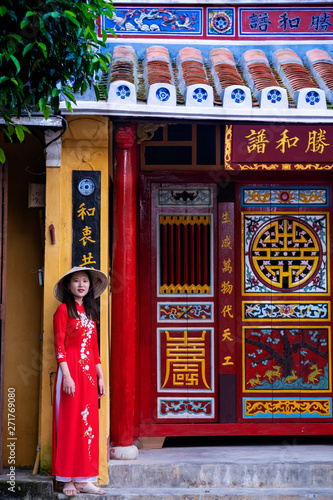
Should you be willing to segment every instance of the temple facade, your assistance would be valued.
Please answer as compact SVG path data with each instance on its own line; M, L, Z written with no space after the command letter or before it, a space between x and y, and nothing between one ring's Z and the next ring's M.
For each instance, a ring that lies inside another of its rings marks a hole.
M31 306L21 306L40 320L41 338L28 334L24 319L11 320L18 292L10 278L15 275L13 263L7 256L7 303L6 307L4 393L15 386L18 403L24 409L24 393L33 399L34 433L21 464L28 465L38 448L41 471L50 470L52 403L55 363L53 348L52 316L57 304L52 291L57 278L74 265L99 268L110 276L110 288L100 298L101 321L99 327L101 359L110 386L100 406L100 445L101 481L107 481L108 459L136 458L139 447L172 436L300 435L332 434L333 428L332 402L331 279L333 133L333 8L329 2L252 2L236 1L223 3L178 2L172 4L116 2L113 20L100 19L101 26L112 29L106 48L112 55L109 71L102 77L109 97L96 102L89 94L79 97L72 116L62 109L62 123L38 124L38 134L46 134L46 158L37 168L45 180L45 204L41 203L43 242L36 261L35 236L24 229L30 249L29 268L41 268L42 282L22 280L22 292L31 288ZM23 166L25 159L14 157L14 150L8 154L9 186L17 196L31 183L29 169L17 188L11 165ZM8 247L18 248L20 222L9 197L8 208ZM24 378L10 361L10 356L17 357L13 339L26 353ZM17 431L24 433L30 417L18 416ZM36 376L31 375L32 351L39 359ZM26 145L30 153L38 146L30 139ZM22 208L22 217L31 216L31 207ZM34 235L39 223L34 212ZM22 273L27 263L20 256ZM9 460L4 447L4 464Z

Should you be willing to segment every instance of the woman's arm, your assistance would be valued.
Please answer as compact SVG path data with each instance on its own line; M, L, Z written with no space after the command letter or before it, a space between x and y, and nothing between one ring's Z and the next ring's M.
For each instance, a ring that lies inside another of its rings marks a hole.
M63 377L63 391L67 394L73 396L75 395L75 385L74 381L71 376L70 373L67 362L63 361L64 362L59 362L59 365L62 371Z
M98 397L101 398L105 396L105 385L103 372L101 364L96 364L96 371L98 379L98 383L99 393Z

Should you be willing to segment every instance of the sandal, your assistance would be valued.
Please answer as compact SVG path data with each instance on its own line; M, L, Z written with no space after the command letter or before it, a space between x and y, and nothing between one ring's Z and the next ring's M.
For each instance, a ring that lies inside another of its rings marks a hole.
M67 496L72 497L70 496L74 496L77 494L77 490L72 481L65 484L63 488L63 493Z
M78 486L82 483L75 483L75 487L79 493L88 493L99 494L101 495L105 493L105 492L103 489L96 486L90 482L86 482L83 487Z

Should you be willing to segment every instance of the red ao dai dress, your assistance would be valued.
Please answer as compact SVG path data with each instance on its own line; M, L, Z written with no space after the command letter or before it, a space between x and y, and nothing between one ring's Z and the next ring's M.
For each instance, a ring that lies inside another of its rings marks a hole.
M57 370L53 414L53 447L52 452L53 474L59 477L85 477L89 478L98 476L99 452L98 391L96 365L101 362L99 356L96 324L87 318L83 305L76 303L79 319L72 319L68 316L66 304L60 304L54 315L54 333L55 349L57 362L67 361L70 373L75 385L75 393L74 397L67 394L62 390L62 372L59 366Z

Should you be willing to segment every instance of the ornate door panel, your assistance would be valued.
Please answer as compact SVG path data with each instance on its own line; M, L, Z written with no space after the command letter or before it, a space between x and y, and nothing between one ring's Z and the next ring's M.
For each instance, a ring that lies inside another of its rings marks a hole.
M141 218L141 283L145 282L141 299L141 352L140 423L214 422L218 418L216 366L217 362L216 324L215 315L216 279L214 273L215 253L216 197L214 185L193 183L151 183L145 177L142 196L151 201L144 206Z
M291 422L332 421L331 297L330 226L330 192L327 186L247 186L241 187L239 194L241 209L240 227L241 231L241 323L242 351L239 355L242 367L241 386L239 390L242 396L238 401L238 412L242 422Z

